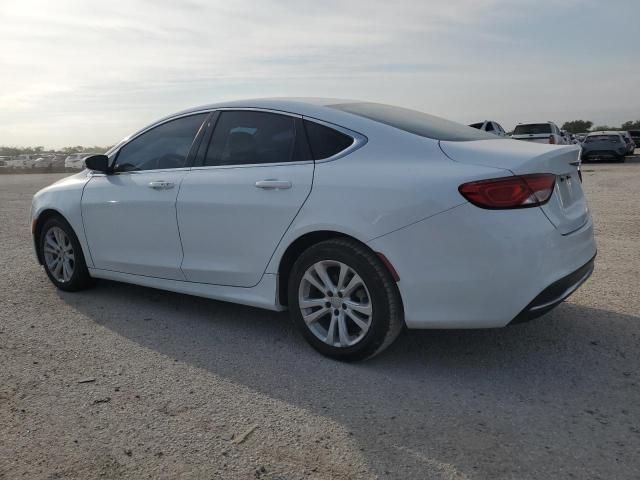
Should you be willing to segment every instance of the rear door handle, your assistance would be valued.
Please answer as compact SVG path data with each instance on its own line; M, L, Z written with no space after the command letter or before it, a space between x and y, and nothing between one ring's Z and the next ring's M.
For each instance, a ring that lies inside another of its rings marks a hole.
M291 182L286 180L266 179L267 180L256 181L255 186L262 189L287 189L291 188L292 184Z
M153 181L149 182L148 187L153 189L160 190L164 190L173 188L176 185L172 182L164 181Z

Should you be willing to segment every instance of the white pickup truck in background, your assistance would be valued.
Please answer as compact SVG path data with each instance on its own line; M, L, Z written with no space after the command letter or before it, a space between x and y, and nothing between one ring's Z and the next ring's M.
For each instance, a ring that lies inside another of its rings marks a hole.
M473 128L474 128L491 133L498 136L505 137L506 133L502 126L498 123L494 121L486 120L484 122L480 122L468 125Z
M512 137L514 139L540 143L564 145L569 144L555 123L551 122L543 122L539 123L518 124L515 128Z

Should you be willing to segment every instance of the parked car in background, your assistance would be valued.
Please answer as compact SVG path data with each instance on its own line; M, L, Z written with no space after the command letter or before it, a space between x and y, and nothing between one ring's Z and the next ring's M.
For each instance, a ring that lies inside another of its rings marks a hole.
M72 154L66 157L64 164L65 168L79 169L83 169L85 167L84 160L87 157L93 155L93 153L75 153L77 154Z
M575 134L575 138L577 139L580 144L584 141L589 132L583 132Z
M628 147L627 152L628 155L633 154L634 150L635 152L636 144L628 131L620 131L619 133L622 135L624 140Z
M541 123L536 123L518 124L515 128L512 137L513 139L539 143L563 145L568 143L555 123L551 122L543 122Z
M494 121L485 120L484 122L480 122L468 125L473 128L491 133L498 136L505 137L506 133L502 126L498 123Z
M629 130L628 132L633 140L636 146L636 148L640 148L640 130Z
M496 136L414 110L375 103L330 99L263 99L201 106L166 117L130 136L105 154L86 159L87 169L36 193L31 211L33 240L39 260L53 284L69 292L89 287L93 278L103 278L276 310L289 309L293 321L311 345L325 355L344 360L367 358L385 349L404 328L493 328L529 320L550 311L583 284L592 273L596 251L593 224L578 174L579 149L501 140Z
M620 132L616 131L603 131L599 132L593 132L588 135L582 145L582 160L585 161L605 159L611 159L624 162L626 154L628 150L628 146Z

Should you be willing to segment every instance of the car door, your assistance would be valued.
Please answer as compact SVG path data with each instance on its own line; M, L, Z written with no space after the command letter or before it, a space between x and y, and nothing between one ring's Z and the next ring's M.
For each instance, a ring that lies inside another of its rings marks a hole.
M178 221L184 253L182 270L188 281L232 286L251 287L259 282L275 249L311 191L314 167L306 140L301 118L293 115L253 110L224 110L219 112L209 141L203 141L194 168L185 175L177 202Z
M95 268L139 275L170 279L185 280L180 268L182 251L176 217L176 201L181 182L188 170L189 154L195 139L208 113L199 113L167 121L144 132L121 147L115 156L112 174L93 174L84 189L81 204L83 221L90 252Z

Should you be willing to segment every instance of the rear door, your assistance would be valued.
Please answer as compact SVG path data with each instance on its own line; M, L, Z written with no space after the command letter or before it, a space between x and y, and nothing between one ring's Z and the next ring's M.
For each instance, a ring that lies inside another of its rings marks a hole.
M251 110L224 110L219 112L210 140L203 142L194 167L183 179L177 203L177 214L184 255L182 270L188 281L246 287L254 286L259 282L268 263L279 242L305 201L311 191L314 167L305 136L301 118L293 115Z

